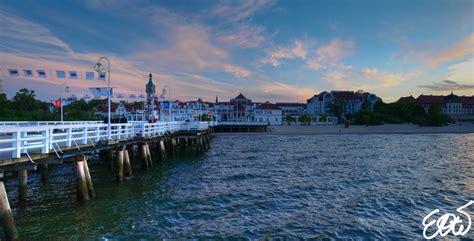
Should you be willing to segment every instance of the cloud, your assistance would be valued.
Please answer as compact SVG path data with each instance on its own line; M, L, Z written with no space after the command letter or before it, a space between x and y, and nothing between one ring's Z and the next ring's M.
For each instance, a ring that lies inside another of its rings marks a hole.
M463 58L472 54L474 54L474 33L471 34L464 38L458 41L451 46L447 48L432 53L427 56L431 67L436 67L441 64L449 62L455 60Z
M283 47L280 46L273 49L267 50L267 55L264 59L259 62L262 64L270 64L275 67L279 66L280 64L280 60L285 59L293 59L297 58L306 59L307 53L304 46L302 42L298 40L295 40L291 46Z
M255 14L260 11L273 5L276 2L272 0L244 0L242 1L234 1L231 3L227 2L226 4L222 4L218 6L211 10L211 14L233 22L238 22L247 19Z
M228 64L224 64L226 65L223 65L224 71L230 73L234 74L236 77L240 78L244 77L248 77L251 75L251 71L248 70L244 68L237 66Z
M14 16L9 14L4 11L0 11L0 24L1 28L0 35L1 42L5 42L7 39L14 43L17 41L24 41L36 44L38 44L58 47L67 52L72 52L72 51L68 44L53 35L50 30L38 24L28 20Z
M454 80L460 82L465 82L474 83L474 57L465 61L455 64L452 65L448 67L447 78L448 79Z
M336 68L326 72L322 74L322 79L333 85L335 89L350 90L360 90L373 91L373 92L382 90L397 86L403 82L412 78L419 74L416 72L409 72L404 74L388 72L374 68L366 68L361 70L352 68L352 69L344 68L346 69Z
M465 84L450 80L444 80L444 81L427 85L420 85L417 87L428 89L432 91L453 91L457 90L459 91L474 90L474 84Z
M223 33L218 33L217 40L232 47L256 48L260 46L265 41L269 40L272 36L266 34L265 29L261 26L256 25L244 24Z
M306 67L311 69L316 70L329 67L338 65L339 61L345 57L352 55L354 49L354 45L352 41L344 40L337 38L332 40L326 45L324 45L316 49L315 56L307 60Z

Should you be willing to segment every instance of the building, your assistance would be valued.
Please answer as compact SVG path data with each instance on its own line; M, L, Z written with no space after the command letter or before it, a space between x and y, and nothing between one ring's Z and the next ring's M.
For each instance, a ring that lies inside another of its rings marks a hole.
M229 101L229 106L231 106L231 110L228 117L230 122L231 121L250 121L251 119L251 112L254 108L253 103L252 105L252 100L247 98L241 93L239 95Z
M282 111L282 116L283 120L287 115L291 115L289 116L293 117L294 122L298 122L300 116L306 113L306 104L302 103L279 102L278 102L276 104Z
M332 107L335 103L339 101L342 105L343 109L342 116L349 114L357 113L361 109L364 104L368 104L367 105L368 110L373 110L373 105L379 101L379 98L374 94L369 93L360 91L355 92L353 91L333 91L329 92L325 91L313 96L307 100L306 106L306 110L314 119L321 115L333 116Z
M269 125L282 125L282 110L278 105L269 103L270 102L265 102L265 103L258 105L253 112L253 120L256 122L261 122L266 123Z
M436 95L425 95L421 94L415 101L414 103L424 108L427 113L431 105L438 105L442 108L442 113L447 115L455 121L458 122L469 122L474 123L474 96L458 96L452 93L446 96ZM399 101L403 99L409 97L402 97Z
M147 117L148 120L150 117L151 116L156 116L157 114L156 95L156 88L152 80L152 75L150 72L149 76L149 80L146 86L146 104L145 108Z

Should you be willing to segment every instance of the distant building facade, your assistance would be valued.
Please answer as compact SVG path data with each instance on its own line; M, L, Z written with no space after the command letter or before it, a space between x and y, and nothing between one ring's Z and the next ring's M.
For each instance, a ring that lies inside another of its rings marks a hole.
M257 106L253 112L253 119L255 122L266 123L269 125L282 125L282 110L278 105L269 103L270 102L266 102Z
M352 91L331 91L329 92L325 91L315 95L307 100L306 107L306 112L313 117L317 117L323 115L332 116L333 114L331 110L332 106L336 101L340 101L343 105L343 115L357 113L362 107L365 102L369 110L373 110L373 105L379 101L379 98L374 94L360 91L356 92Z
M442 108L442 113L447 115L455 121L458 122L474 122L474 96L459 96L452 93L446 96L438 95L425 95L421 94L417 99L411 96L407 97L401 97L398 102L408 103L412 103L422 107L427 113L431 105L438 105Z

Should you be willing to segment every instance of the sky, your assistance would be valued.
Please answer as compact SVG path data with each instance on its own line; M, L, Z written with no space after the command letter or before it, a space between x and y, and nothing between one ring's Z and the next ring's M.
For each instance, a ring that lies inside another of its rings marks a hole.
M470 0L287 0L225 0L221 1L191 0L158 1L150 0L121 0L46 1L0 0L0 67L4 90L10 98L21 88L34 89L40 99L49 100L57 98L65 83L78 97L88 92L88 88L106 86L105 82L86 80L83 73L91 70L101 55L111 59L111 80L115 93L134 94L144 93L150 72L159 93L164 86L170 86L172 98L184 100L202 99L213 102L217 95L221 102L242 93L255 101L302 102L320 92L334 90L362 90L374 93L387 102L395 101L401 96L428 94L443 94L474 95L474 1ZM45 77L10 77L7 69L27 69L43 69L54 74L56 70L79 71L78 80L58 79L51 73Z

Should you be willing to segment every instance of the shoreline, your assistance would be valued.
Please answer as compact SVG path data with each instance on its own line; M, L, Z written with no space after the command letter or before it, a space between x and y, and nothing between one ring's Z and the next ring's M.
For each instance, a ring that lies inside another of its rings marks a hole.
M298 125L286 126L288 125L280 126L269 126L267 132L238 132L212 133L215 135L227 135L231 134L246 135L316 135L339 134L465 134L474 133L474 124L465 124L451 125L440 127L422 127L412 124L387 124L375 126L352 125L348 128L346 128L341 124L336 125L318 125L304 126Z

